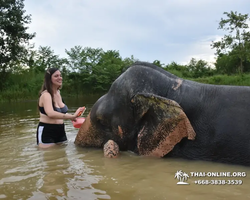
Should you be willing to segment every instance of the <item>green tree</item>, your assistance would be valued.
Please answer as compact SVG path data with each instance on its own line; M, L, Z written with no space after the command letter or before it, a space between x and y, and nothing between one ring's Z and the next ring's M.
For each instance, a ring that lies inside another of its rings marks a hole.
M154 64L160 67L164 68L165 66L165 64L161 63L162 62L158 60L154 60L153 63Z
M133 57L135 56L131 55L130 57L127 57L123 59L123 67L122 72L123 72L127 69L133 64L138 61L140 60L137 59Z
M239 63L239 59L234 56L230 55L230 52L226 54L221 54L217 57L215 65L216 69L217 72L221 74L228 74L228 75L237 73L237 68L234 67Z
M103 49L99 48L97 48L85 47L84 49L80 46L75 46L69 50L65 50L65 51L68 56L68 58L67 58L69 66L72 71L79 72L87 72L85 71L91 72L93 67L98 63L101 57L102 52L103 54Z
M186 77L190 77L191 76L189 71L186 65L182 65L178 64L177 63L173 61L174 62L169 63L171 64L164 65L166 66L162 68L169 72L176 75L177 76L182 78Z
M68 75L69 83L69 87L72 87L71 91L72 91L78 95L82 92L90 91L93 87L93 85L91 81L90 81L93 76L93 70L99 62L104 51L100 48L96 48L87 47L83 48L80 46L75 46L69 50L65 50L66 54L68 55L67 59L68 63L68 67L70 70L69 77Z
M177 63L173 61L173 63L172 61L169 65L168 63L165 67L162 67L166 70L171 70L182 71L186 70L186 66L178 64Z
M108 50L102 54L101 58L99 62L93 70L93 71L91 75L88 80L92 84L93 88L94 91L101 92L107 91L114 80L121 74L124 67L124 64L121 57L119 53L119 51L112 50Z
M35 71L44 73L47 68L55 67L61 69L61 61L58 55L55 55L54 51L50 48L52 47L44 46L40 46L35 54L33 58L34 60L34 67Z
M236 67L240 73L244 72L244 62L249 61L250 59L250 32L246 30L249 28L247 21L249 20L248 14L242 15L241 13L237 14L237 12L235 12L231 11L230 13L226 12L223 13L228 17L224 19L223 20L223 17L219 23L219 25L218 29L223 29L221 30L229 31L229 34L225 35L221 40L221 41L214 42L213 41L211 46L216 49L216 54L220 56L222 54L226 54L230 52L231 52L230 56L235 56L234 60L239 60Z
M192 78L197 78L206 76L210 76L213 75L213 71L211 67L210 67L206 61L202 60L197 60L194 58L193 57L187 66L186 66Z
M26 51L25 45L28 44L29 40L35 36L35 33L30 34L26 32L28 28L26 25L30 23L31 19L30 15L25 15L24 5L23 0L1 0L0 3L0 92L4 88L4 84L13 67L19 59L25 55Z

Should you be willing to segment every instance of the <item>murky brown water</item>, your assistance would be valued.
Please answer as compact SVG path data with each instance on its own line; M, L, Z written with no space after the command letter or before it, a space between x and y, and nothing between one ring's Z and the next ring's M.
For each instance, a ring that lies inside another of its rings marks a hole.
M250 168L206 162L198 162L168 159L160 159L140 157L130 152L122 152L121 157L117 159L110 159L104 158L102 150L94 149L86 149L74 146L74 141L77 131L72 125L70 121L66 121L66 130L69 141L67 145L59 146L46 150L41 150L36 147L36 129L38 121L38 116L36 106L36 102L22 102L18 103L0 103L0 199L28 199L32 200L55 199L79 199L94 200L99 199L130 200L159 200L164 199L209 200L213 199L220 200L225 199L232 200L250 199ZM245 172L247 177L192 177L190 172L198 172L216 172L220 173L225 172ZM86 105L89 109L94 101L85 99L72 101L66 100L72 112L79 106ZM185 180L190 185L177 185L178 180L174 175L181 170L190 176ZM220 180L224 185L219 185L219 181L213 184L204 182L205 185L199 185L196 181L203 180L207 181ZM244 182L240 185L232 185L233 182L224 182L224 180L240 180Z

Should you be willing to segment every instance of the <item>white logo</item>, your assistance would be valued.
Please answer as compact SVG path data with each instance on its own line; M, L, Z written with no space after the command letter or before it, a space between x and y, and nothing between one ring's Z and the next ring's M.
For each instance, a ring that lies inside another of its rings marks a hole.
M176 183L179 185L185 185L190 183L184 182L188 180L189 176L189 175L181 170L180 170L175 173L175 177L174 178L179 180L180 181Z

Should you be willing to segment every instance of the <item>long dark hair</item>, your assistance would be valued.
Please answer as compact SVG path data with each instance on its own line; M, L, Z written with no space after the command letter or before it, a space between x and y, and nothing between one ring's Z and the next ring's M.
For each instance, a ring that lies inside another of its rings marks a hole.
M40 91L39 92L39 97L40 97L42 92L46 90L48 91L48 94L49 92L52 98L52 104L54 107L54 97L52 87L52 83L51 78L52 74L59 70L58 68L50 68L46 70L44 77L44 81ZM59 87L58 89L60 89Z

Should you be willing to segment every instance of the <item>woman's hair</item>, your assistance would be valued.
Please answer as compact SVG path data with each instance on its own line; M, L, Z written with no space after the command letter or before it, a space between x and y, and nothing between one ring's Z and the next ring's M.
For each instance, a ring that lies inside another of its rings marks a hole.
M49 92L52 98L52 104L54 105L53 95L52 84L51 78L52 74L59 70L58 68L50 68L46 70L44 78L44 81L40 91L39 92L39 96L40 98L41 93L46 90L48 91L48 94ZM59 87L58 89L60 89Z

